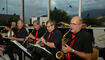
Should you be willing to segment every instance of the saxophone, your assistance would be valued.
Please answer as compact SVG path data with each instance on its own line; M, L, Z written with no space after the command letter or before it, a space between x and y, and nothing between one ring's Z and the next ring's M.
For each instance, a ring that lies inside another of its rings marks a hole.
M11 29L10 27L9 36L7 37L13 37L12 27Z
M10 34L9 37L12 37L12 30L10 30Z
M70 40L66 38L65 38L67 34L72 30L70 28L69 31L68 31L63 35L62 42L62 46L63 46ZM58 51L56 54L56 58L60 60L60 59L64 58L64 54L63 51Z

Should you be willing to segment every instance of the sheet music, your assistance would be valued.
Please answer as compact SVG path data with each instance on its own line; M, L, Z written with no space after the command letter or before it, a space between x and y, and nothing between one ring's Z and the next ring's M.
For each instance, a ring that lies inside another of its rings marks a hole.
M30 56L31 56L31 55L24 46L21 45L18 41L14 40L9 40L15 44L25 52ZM30 45L37 47L38 47L44 50L50 54L53 54L45 48L40 46L39 44L31 44L30 42ZM8 39L10 38L7 37L3 37Z
M31 55L24 46L23 46L18 42L15 40L11 40L11 39L9 40L15 44L25 52L30 56L31 56ZM7 37L3 36L3 38L10 39Z
M37 47L38 47L44 50L50 54L53 54L45 48L40 46L39 44L29 44Z
M28 52L26 48L21 45L20 43L15 40L11 40L11 42L13 42L15 44L25 52L30 56L32 55Z

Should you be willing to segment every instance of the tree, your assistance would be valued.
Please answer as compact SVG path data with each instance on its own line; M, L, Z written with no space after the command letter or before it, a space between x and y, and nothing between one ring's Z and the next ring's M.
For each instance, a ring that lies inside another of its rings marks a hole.
M103 17L99 19L99 20L101 24L100 25L101 27L105 27L105 16L103 16Z
M50 18L51 20L55 20L57 23L61 21L64 22L69 23L70 19L70 15L69 17L68 15L65 11L58 9L55 7L54 10L50 11L51 13L50 14Z
M15 22L16 22L21 18L19 18L15 16L11 16L8 21L8 25L9 24L14 21Z
M101 21L95 18L84 18L83 21L84 22L89 26L90 25L95 27L100 25L101 23Z

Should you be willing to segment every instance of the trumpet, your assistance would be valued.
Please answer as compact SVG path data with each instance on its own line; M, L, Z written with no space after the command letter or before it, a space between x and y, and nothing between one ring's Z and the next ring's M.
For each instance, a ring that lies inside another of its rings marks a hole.
M67 34L72 30L70 28L69 31L68 31L63 35L62 42L62 46L63 46L70 40L66 38L65 38ZM56 54L56 58L60 60L60 59L64 58L64 54L63 51L58 51Z

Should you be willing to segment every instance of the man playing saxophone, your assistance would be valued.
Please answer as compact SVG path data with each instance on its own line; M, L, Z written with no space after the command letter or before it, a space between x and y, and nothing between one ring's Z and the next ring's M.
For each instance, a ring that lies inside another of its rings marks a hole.
M82 18L78 16L76 16L72 18L70 24L70 28L72 29L70 34L68 35L70 40L68 41L70 42L66 42L68 43L63 46L62 47L62 51L67 54L66 57L67 60L91 60L92 46L92 42L90 34L80 28L82 28Z

